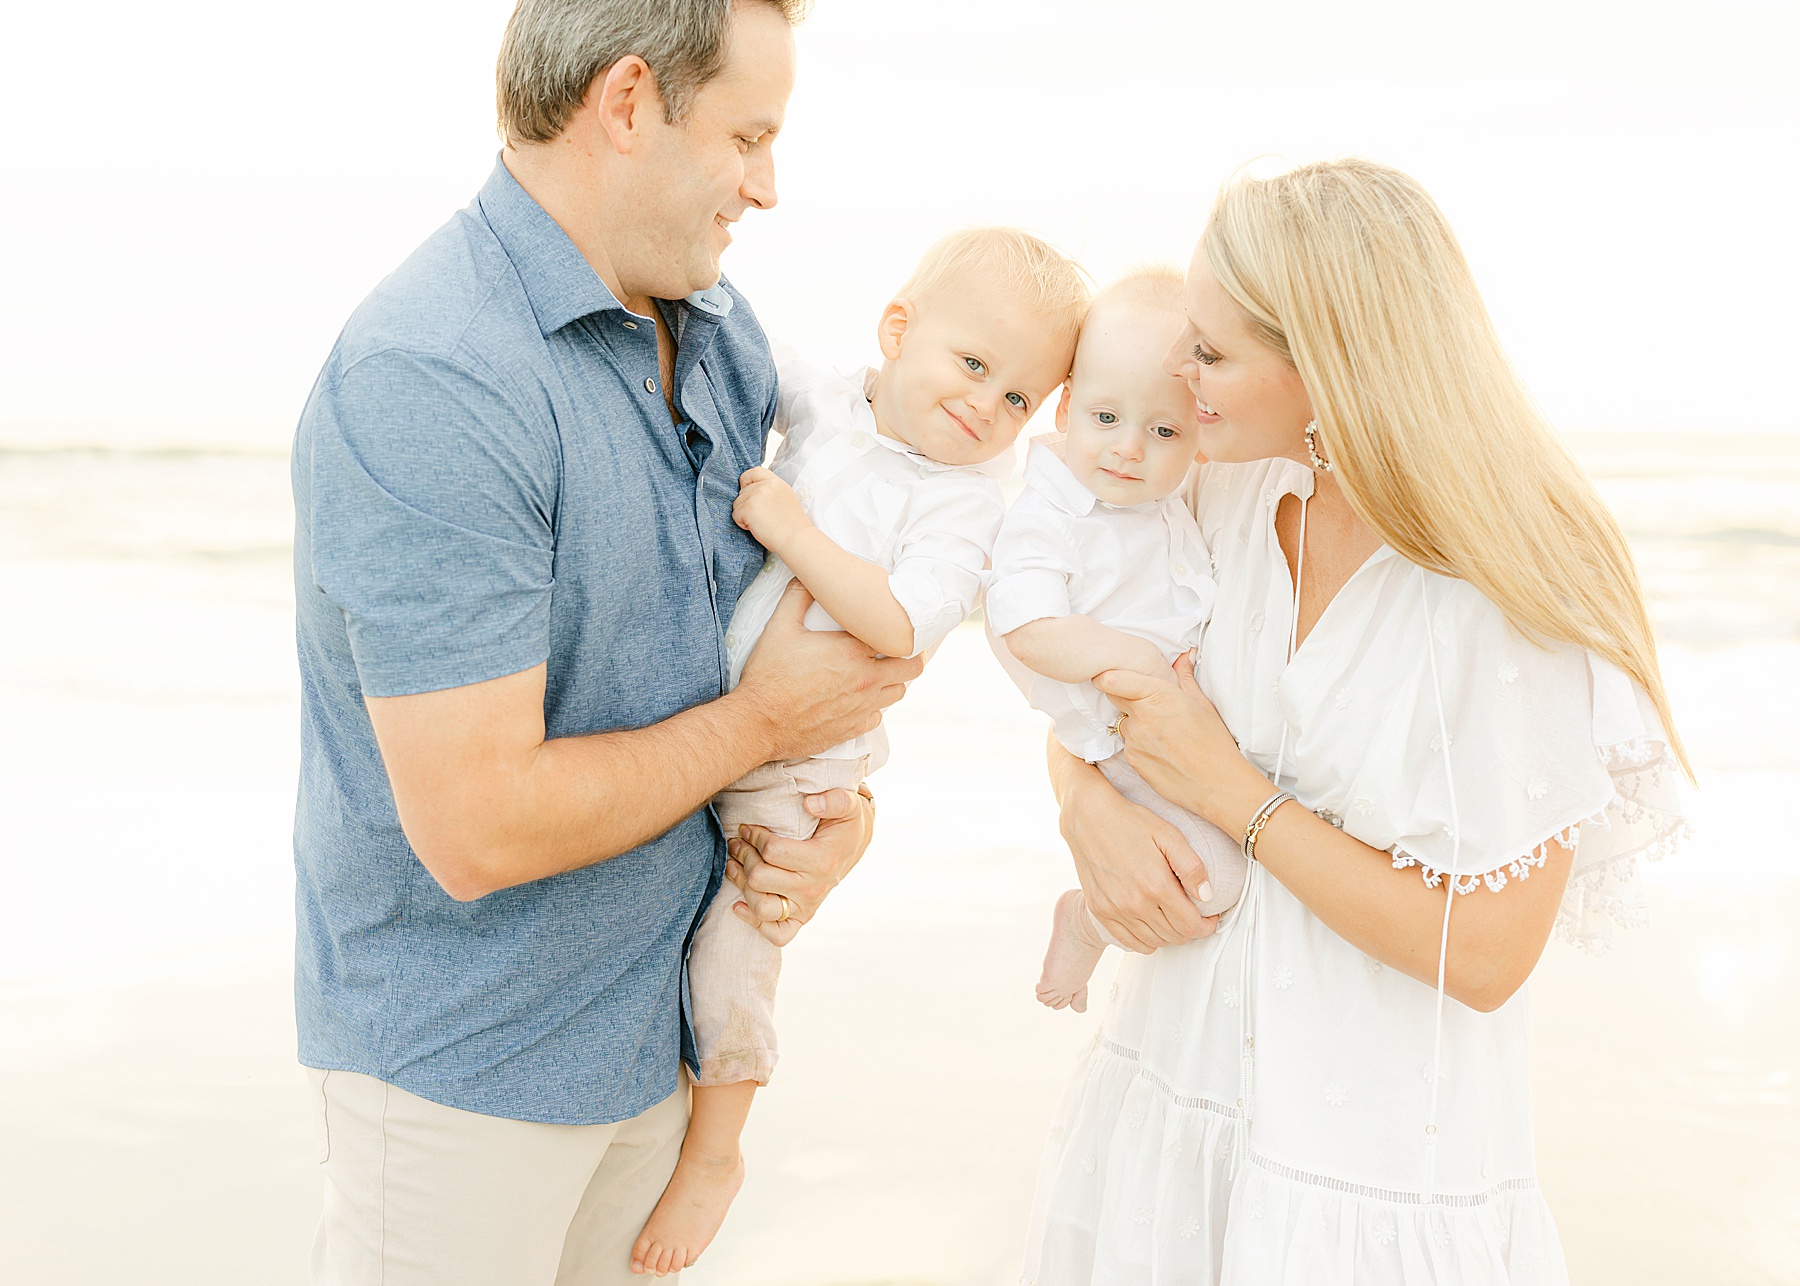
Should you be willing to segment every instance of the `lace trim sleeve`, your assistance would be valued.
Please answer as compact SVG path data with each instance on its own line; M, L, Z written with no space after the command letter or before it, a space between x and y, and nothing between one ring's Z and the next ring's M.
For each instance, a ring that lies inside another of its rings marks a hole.
M1575 863L1555 920L1556 932L1566 941L1592 954L1605 952L1616 929L1647 925L1649 916L1640 863L1672 855L1693 833L1681 811L1675 782L1679 769L1665 743L1647 738L1600 748L1601 761L1613 780L1613 794L1601 812L1549 836L1520 858L1488 872L1453 876L1448 869L1417 856L1397 844L1387 850L1395 869L1418 868L1427 887L1438 888L1448 877L1456 894L1468 894L1482 887L1498 893L1512 880L1523 880L1545 865L1552 843L1576 849ZM1342 819L1321 809L1320 816L1342 829Z

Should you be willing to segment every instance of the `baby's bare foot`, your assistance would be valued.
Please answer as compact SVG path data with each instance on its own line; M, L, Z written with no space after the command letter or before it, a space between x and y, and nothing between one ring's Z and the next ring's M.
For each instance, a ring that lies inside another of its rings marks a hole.
M693 1265L718 1232L744 1177L744 1164L740 1153L725 1157L691 1156L683 1152L663 1194L632 1251L631 1266L635 1273L665 1276Z
M1054 1009L1069 1007L1080 1014L1087 1008L1087 985L1104 951L1105 943L1096 932L1080 890L1071 890L1060 897L1055 909L1052 936L1047 950L1036 994L1040 1002Z

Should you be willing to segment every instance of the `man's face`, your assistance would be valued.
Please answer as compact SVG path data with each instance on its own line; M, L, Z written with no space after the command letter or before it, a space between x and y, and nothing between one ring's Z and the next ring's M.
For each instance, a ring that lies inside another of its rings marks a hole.
M672 126L658 120L652 128L639 197L645 220L645 261L639 273L647 292L659 298L679 298L713 286L720 278L720 256L732 240L730 228L750 206L765 210L777 203L772 150L795 80L796 59L792 31L780 12L768 4L740 1L734 13L725 68L693 96L686 118Z

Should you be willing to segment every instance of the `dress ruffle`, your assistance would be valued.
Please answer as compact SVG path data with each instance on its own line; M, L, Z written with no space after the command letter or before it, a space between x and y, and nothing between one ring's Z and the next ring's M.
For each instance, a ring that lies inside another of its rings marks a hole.
M1447 1286L1511 1282L1517 1286L1560 1286L1567 1282L1554 1223L1534 1180L1511 1180L1477 1194L1420 1196L1351 1184L1281 1165L1253 1152L1236 1164L1238 1112L1235 1105L1180 1094L1141 1065L1136 1051L1098 1039L1079 1069L1047 1149L1024 1286L1363 1286L1368 1283Z

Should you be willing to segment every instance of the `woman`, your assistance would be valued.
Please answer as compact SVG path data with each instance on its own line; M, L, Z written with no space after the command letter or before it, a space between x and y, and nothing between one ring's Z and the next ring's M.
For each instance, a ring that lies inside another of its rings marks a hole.
M1169 684L1108 675L1130 761L1158 792L1239 837L1254 860L1244 898L1204 937L1175 876L1182 848L1166 827L1117 796L1095 770L1053 750L1052 776L1089 904L1119 939L1155 953L1127 958L1101 1036L1079 1070L1052 1138L1034 1217L1026 1280L1041 1286L1086 1283L1564 1282L1556 1229L1535 1184L1530 1121L1528 1019L1522 988L1554 925L1588 944L1642 915L1635 858L1679 839L1674 769L1687 764L1673 730L1639 586L1622 533L1508 367L1455 239L1429 197L1404 174L1349 160L1225 187L1194 257L1184 294L1188 324L1167 363L1195 391L1204 439L1194 501L1221 587L1197 669Z

